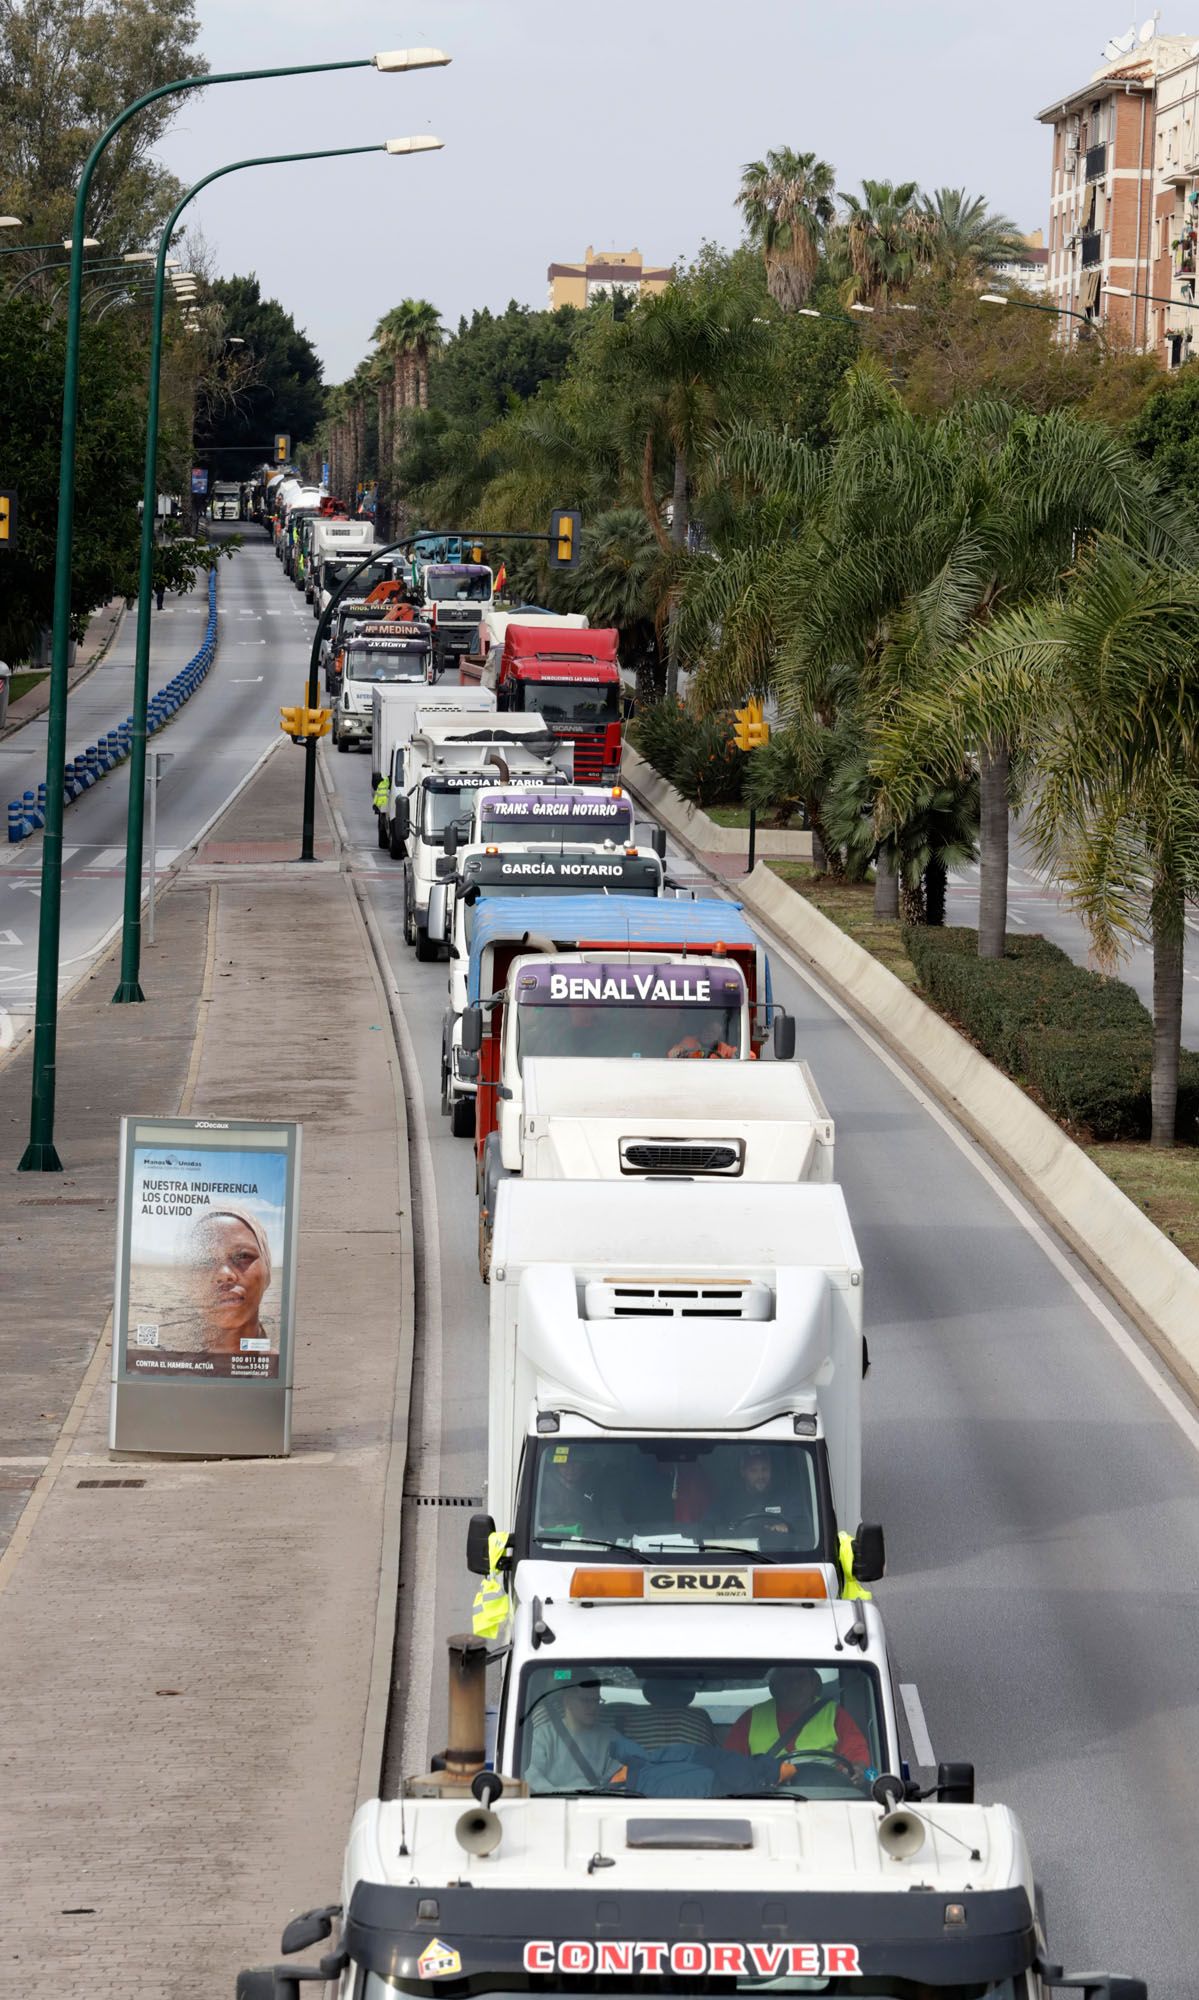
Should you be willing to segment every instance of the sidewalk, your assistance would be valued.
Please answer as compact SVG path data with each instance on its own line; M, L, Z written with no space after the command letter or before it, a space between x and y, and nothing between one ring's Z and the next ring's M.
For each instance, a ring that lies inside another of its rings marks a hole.
M90 672L118 634L126 608L126 599L115 598L91 615L83 641L78 645L74 664L68 669L68 693ZM49 705L49 673L44 679L9 705L6 724L0 730L0 742L43 712ZM25 672L30 670L22 666L15 671Z
M67 1171L51 1179L15 1173L28 1122L29 1048L0 1068L0 1255L6 1306L1 1332L0 1495L11 1535L0 1565L0 1977L28 2000L121 2000L132 1991L171 2000L231 1994L237 1967L274 1958L286 1915L335 1895L365 1747L378 1733L377 1610L396 1589L380 1568L406 1435L411 1333L404 1100L385 1002L349 878L331 861L308 869L264 858L254 835L296 809L301 762L286 746L270 758L160 905L157 944L144 952L145 1007L112 1009L110 958L61 1015L58 1143ZM304 1121L305 1139L292 1459L285 1461L109 1461L107 1315L111 1301L118 1115L180 1112ZM320 848L331 854L333 837L318 801Z

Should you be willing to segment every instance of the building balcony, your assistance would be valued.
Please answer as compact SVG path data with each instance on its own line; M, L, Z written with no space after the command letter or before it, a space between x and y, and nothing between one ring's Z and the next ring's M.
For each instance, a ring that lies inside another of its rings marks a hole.
M1081 264L1083 268L1098 266L1101 262L1102 254L1102 237L1099 231L1083 232L1081 236Z
M1088 182L1102 178L1106 174L1107 160L1107 145L1104 143L1087 148L1085 159L1085 177Z

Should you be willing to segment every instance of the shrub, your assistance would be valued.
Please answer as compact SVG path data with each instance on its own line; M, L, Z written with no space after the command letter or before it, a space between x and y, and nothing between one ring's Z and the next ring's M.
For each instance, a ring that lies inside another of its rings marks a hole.
M638 753L695 805L734 804L740 800L743 774L747 758L730 747L731 728L727 716L698 717L677 704L662 702L640 713L629 734Z
M905 931L905 946L928 997L958 1022L991 1060L1034 1085L1052 1116L1087 1128L1096 1139L1145 1138L1151 1131L1150 1075L1152 1050L1152 1019L1128 984L1075 965L1056 945L1038 936L1009 936L1003 960L979 960L976 931L956 927L937 930L914 928ZM1177 1136L1194 1141L1199 1117L1199 1057L1184 1051L1180 1073Z
M784 730L774 733L766 744L749 754L746 766L742 797L774 825L781 827L803 812L805 799L814 787L810 752L794 731Z
M665 701L639 710L635 721L629 728L628 735L639 754L668 781L674 783L676 769L683 753L693 740L697 726L696 719L678 703Z

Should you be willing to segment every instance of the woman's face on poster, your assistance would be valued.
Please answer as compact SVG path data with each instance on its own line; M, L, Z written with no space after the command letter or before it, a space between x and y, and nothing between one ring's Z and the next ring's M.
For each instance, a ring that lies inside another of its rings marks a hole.
M239 1339L256 1334L262 1300L270 1274L253 1230L236 1217L214 1217L204 1230L204 1256L199 1266L200 1303L204 1321L204 1346L213 1351L237 1351Z

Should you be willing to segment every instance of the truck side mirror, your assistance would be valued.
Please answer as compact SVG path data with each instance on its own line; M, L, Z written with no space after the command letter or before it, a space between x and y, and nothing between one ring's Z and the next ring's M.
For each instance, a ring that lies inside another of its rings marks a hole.
M1078 1990L1089 2000L1148 2000L1148 1983L1139 1977L1108 1974L1082 1974L1050 1977L1048 1983L1055 1990L1066 1988Z
M281 1949L285 1956L305 1949L330 1937L333 1925L333 1919L341 1914L341 1905L332 1905L318 1908L299 1914L288 1923L282 1935Z
M446 910L447 888L444 881L437 881L430 887L427 918L427 935L431 941L444 942L446 933Z
M880 1580L885 1574L885 1539L883 1526L873 1523L860 1523L853 1539L854 1576L859 1582L868 1583Z
M327 1982L328 1974L318 1966L278 1966L243 1970L236 1975L235 2000L299 2000L300 1982L319 1982L323 1985Z
M445 854L451 858L456 856L458 844L458 836L456 824L451 823L444 831L442 837L442 843Z
M480 1067L480 1056L476 1053L460 1052L458 1060L458 1074L463 1081L474 1081L478 1078Z
M468 1526L466 1550L466 1564L470 1574L485 1577L490 1573L489 1538L495 1531L494 1519L488 1514L476 1513L471 1516Z
M667 842L665 829L661 826L656 824L651 827L650 834L650 844L653 852L665 862Z
M395 809L396 830L398 838L405 839L409 838L411 823L411 808L409 799L405 796L401 796L396 802Z
M939 1802L973 1804L975 1797L975 1772L973 1763L953 1761L939 1763L937 1767L936 1796Z
M482 1050L483 1026L482 1010L477 1006L471 1006L464 1009L461 1019L461 1033L460 1044L464 1053L477 1054Z
M775 1060L788 1061L794 1059L796 1042L795 1018L780 1007L774 1009L773 1028L773 1044Z

